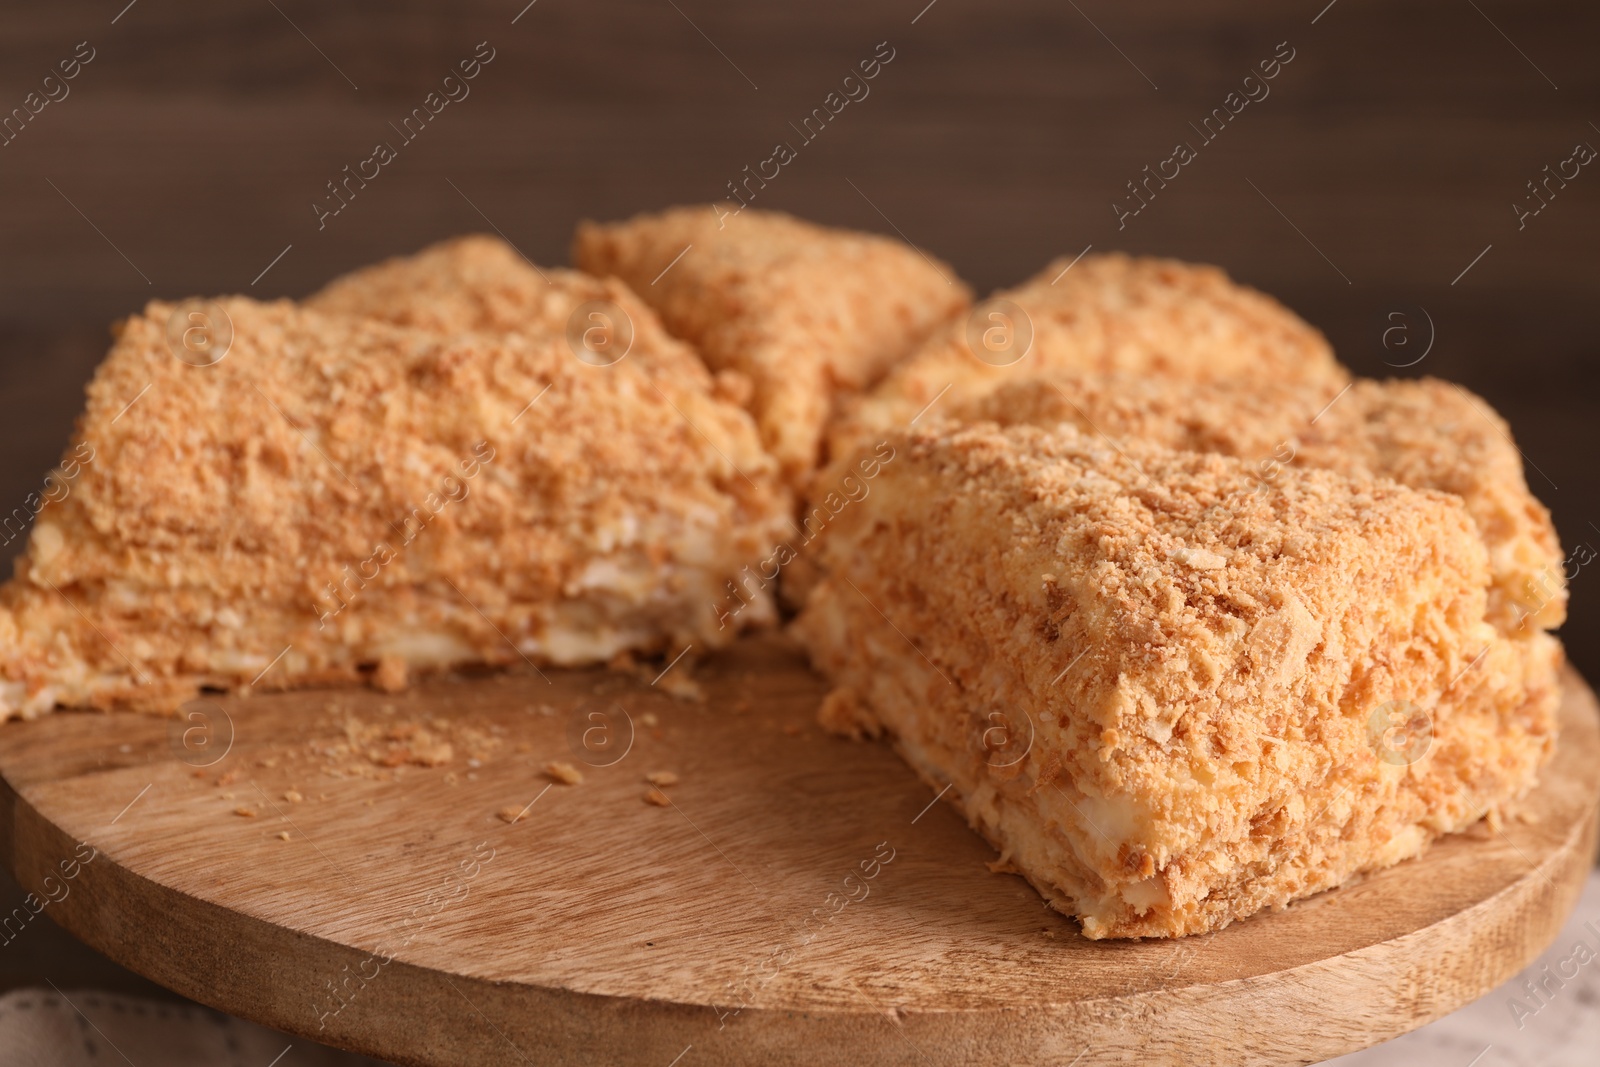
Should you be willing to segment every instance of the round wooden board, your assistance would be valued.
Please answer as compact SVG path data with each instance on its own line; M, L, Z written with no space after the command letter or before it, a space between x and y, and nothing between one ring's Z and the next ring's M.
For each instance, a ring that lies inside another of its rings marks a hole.
M642 678L599 671L437 680L401 695L333 690L219 700L192 722L74 713L0 727L4 857L22 885L53 898L45 913L109 957L189 997L276 1028L407 1064L950 1064L1274 1064L1310 1062L1376 1043L1439 1017L1509 978L1552 940L1574 904L1595 852L1600 730L1593 694L1569 673L1559 751L1519 820L1441 842L1420 859L1210 936L1163 942L1088 942L1018 878L986 870L995 854L884 747L826 737L812 722L822 686L793 651L774 639L751 641L697 668L705 703L676 701ZM455 750L446 765L383 767L339 744L428 755L427 737L393 740L430 717ZM555 759L581 768L581 784L549 786L539 768ZM647 772L677 773L664 807L645 802ZM78 842L93 844L99 855L73 867Z

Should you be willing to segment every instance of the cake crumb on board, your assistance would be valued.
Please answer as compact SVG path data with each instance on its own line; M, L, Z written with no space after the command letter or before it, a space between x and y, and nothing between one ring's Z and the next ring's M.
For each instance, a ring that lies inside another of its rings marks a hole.
M380 658L371 679L374 687L385 693L399 693L409 688L409 674L406 661L399 656L388 655ZM385 706L385 713L389 712L390 708Z
M543 773L555 783L567 785L575 785L583 782L583 775L577 768L570 763L562 761L552 761L544 764Z

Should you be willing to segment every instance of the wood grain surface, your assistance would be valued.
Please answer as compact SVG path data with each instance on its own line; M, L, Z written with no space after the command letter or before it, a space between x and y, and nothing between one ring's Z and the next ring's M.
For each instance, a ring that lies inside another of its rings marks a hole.
M650 673L566 672L437 680L405 694L317 691L198 703L184 720L71 713L1 728L3 858L54 920L114 959L192 998L269 1025L406 1064L751 1063L1277 1064L1307 1062L1377 1042L1438 1017L1506 980L1549 943L1573 905L1594 852L1600 772L1600 721L1592 694L1569 673L1560 748L1520 818L1444 841L1418 860L1209 936L1164 942L1087 942L1018 878L987 871L994 854L883 746L828 738L811 721L822 685L778 638L749 641L695 669L704 702L672 699L662 689L687 679L687 661L653 684ZM580 784L554 784L543 769L552 760L580 769ZM677 775L650 804L647 775Z

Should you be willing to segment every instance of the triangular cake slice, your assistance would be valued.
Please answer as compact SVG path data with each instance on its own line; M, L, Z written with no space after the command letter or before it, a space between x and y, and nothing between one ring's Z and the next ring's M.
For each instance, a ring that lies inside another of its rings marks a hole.
M92 381L65 468L53 482L65 491L41 510L14 578L0 589L0 716L37 714L58 705L171 709L203 688L267 688L359 681L375 666L383 684L397 684L409 672L455 665L592 664L625 650L662 651L719 645L736 632L715 616L714 604L732 577L783 529L792 504L746 412L712 395L709 375L678 342L642 328L629 357L603 367L579 358L561 332L478 333L409 329L351 315L325 315L290 304L226 298L208 312L213 330L231 323L231 348L210 366L179 360L187 307L156 303L120 325L114 346ZM771 620L772 605L759 597L737 622Z
M1484 400L1449 382L1433 379L1377 381L1359 378L1338 392L1323 384L1243 378L1181 383L1159 376L1060 372L1005 379L989 390L941 408L941 417L952 422L991 421L1003 426L1069 424L1114 443L1137 440L1181 450L1219 453L1250 461L1259 482L1272 483L1291 465L1390 478L1412 488L1440 490L1461 497L1486 544L1493 581L1489 594L1488 617L1509 634L1557 628L1565 618L1566 580L1559 541L1547 508L1529 491L1521 456L1506 424Z
M985 393L1004 381L1045 373L1098 372L1190 382L1236 379L1298 383L1326 390L1331 398L1349 379L1320 333L1274 299L1230 280L1221 268L1117 253L1059 259L1020 286L1000 291L936 333L914 353L894 367L880 384L849 407L829 431L829 454L837 460L924 415ZM824 473L818 484L828 486L836 479Z
M703 362L692 348L669 337L656 314L622 282L577 271L534 264L507 242L487 235L467 235L442 241L411 255L395 257L336 278L304 302L307 307L326 314L372 318L397 325L446 334L470 332L497 334L521 332L565 336L586 361L599 366L626 357L660 371L681 373L694 381L706 380Z
M844 511L821 544L828 572L796 625L816 664L835 682L823 715L834 728L889 732L908 761L937 789L946 785L971 822L1059 909L1079 918L1088 937L1172 936L1208 931L1418 854L1434 837L1461 829L1529 787L1555 736L1554 641L1510 640L1484 619L1490 576L1484 545L1460 499L1383 480L1293 468L1264 490L1247 462L1126 442L1120 448L1074 429L930 428L889 436L868 495Z
M970 294L948 266L902 242L883 236L820 226L784 214L728 205L680 207L615 223L583 223L577 231L572 258L583 271L621 278L658 312L669 331L693 343L712 369L744 374L753 390L748 402L768 451L778 459L792 487L804 487L820 460L824 428L841 400L871 385L938 326L966 308Z

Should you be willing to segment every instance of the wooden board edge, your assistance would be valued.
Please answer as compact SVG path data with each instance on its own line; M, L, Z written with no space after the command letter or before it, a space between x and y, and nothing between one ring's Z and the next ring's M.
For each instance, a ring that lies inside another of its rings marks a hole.
M749 1008L727 1020L705 1005L621 998L459 977L395 960L384 971L395 976L327 1023L316 1014L326 984L360 968L368 953L311 935L297 934L163 886L105 860L84 864L72 892L44 908L49 917L104 955L193 1000L292 1034L414 1067L490 1062L537 1053L530 1061L545 1063L629 1062L694 1046L697 1064L813 1063L820 1057L926 1066L957 1050L961 1061L1032 1063L1080 1063L1265 1064L1313 1061L1354 1051L1409 1032L1474 1000L1515 975L1552 942L1576 905L1600 839L1599 797L1534 872L1474 906L1399 938L1298 967L1218 984L1199 984L1015 1012L826 1013ZM79 845L0 778L0 856L24 886L36 885ZM1344 993L1351 999L1344 1027L1286 1028L1285 1020L1327 1017L1329 998ZM299 941L301 961L286 975L283 938ZM440 1003L460 1004L458 1012L440 1013ZM123 903L115 911L98 905L104 899ZM1228 1031L1218 1033L1217 1018L1229 1019Z

